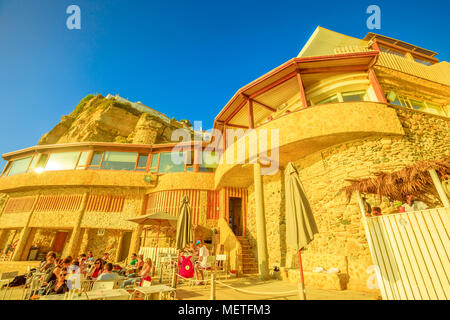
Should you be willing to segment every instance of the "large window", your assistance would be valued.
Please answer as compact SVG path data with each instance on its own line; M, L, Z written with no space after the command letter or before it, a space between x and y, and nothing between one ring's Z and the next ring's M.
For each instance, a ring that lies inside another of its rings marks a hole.
M219 161L219 154L213 151L203 151L202 154L202 162L199 166L199 171L202 172L214 172L217 166Z
M43 171L71 170L75 169L80 153L81 152L66 152L64 153L58 153L50 154L46 165Z
M447 116L442 106L432 103L425 101L413 99L404 96L400 96L394 95L396 99L390 101L391 104L402 106L407 108L411 108L417 110L438 115L445 116ZM388 95L388 99L390 97L389 96L392 92Z
M25 173L27 170L29 166L32 159L31 155L30 157L22 158L23 159L14 160L9 167L8 167L6 175L10 176L18 174Z
M368 100L364 97L366 97L366 90L359 90L357 91L337 92L330 96L315 103L316 105L320 105L324 104L342 102L363 101Z
M106 170L123 170L134 171L135 169L137 157L137 153L133 152L105 152L103 158L102 164L101 165L101 169Z
M185 156L184 152L162 152L164 153L160 153L159 166L159 168L158 172L160 173L179 172L184 172L185 160Z

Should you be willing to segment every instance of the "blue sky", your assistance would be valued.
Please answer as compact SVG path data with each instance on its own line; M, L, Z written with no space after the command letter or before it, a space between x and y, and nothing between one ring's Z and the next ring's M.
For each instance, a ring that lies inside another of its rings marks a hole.
M118 0L114 1L58 0L0 0L0 106L2 111L0 119L0 154L35 145L43 134L57 124L62 116L70 113L81 99L90 93L118 94L133 101L139 101L177 119L203 120L203 129L210 129L215 116L239 88L296 55L318 25L348 35L363 38L369 31L366 26L366 8L373 3L381 7L381 30L373 30L378 33L405 41L440 53L437 57L450 62L450 44L448 40L450 1L349 1L232 1L146 1ZM81 9L81 30L67 30L66 25L66 7L76 3Z

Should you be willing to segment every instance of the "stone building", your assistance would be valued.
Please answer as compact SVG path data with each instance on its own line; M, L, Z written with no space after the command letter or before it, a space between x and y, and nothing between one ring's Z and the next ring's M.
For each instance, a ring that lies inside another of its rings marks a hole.
M155 228L145 233L142 227L127 221L130 217L162 211L176 215L183 194L189 195L197 237L212 241L214 230L218 232L216 248L227 253L230 267L240 274L259 272L263 274L276 267L281 268L283 278L295 281L297 264L294 252L286 246L283 173L287 163L292 161L298 169L320 231L304 251L306 282L325 288L368 290L366 283L372 262L356 199L349 202L340 190L349 179L369 177L380 171L395 171L420 160L449 158L450 151L450 64L437 59L434 52L394 39L371 33L361 40L318 27L297 57L290 60L240 89L236 93L215 118L214 129L223 133L222 138L214 143L215 151L208 151L209 142L184 144L183 157L206 160L201 164L192 164L187 160L175 165L171 160L175 143L167 142L168 132L184 126L174 122L163 126L156 118L148 119L140 114L126 116L132 124L102 134L103 126L92 119L63 119L65 124L53 130L43 139L48 143L2 155L7 162L0 179L0 192L7 194L0 217L0 248L13 247L10 260L30 259L31 247L39 247L42 252L54 250L66 255L92 250L95 255L108 250L118 262L141 247L155 245ZM77 131L69 128L77 121L84 121L94 129L74 140L67 139ZM252 135L242 135L245 129L253 129L256 137L270 136L268 145L251 142ZM173 245L174 229L162 231L161 247ZM313 267L338 267L339 275L311 273ZM270 175L260 175L267 165L262 156L276 161L277 169ZM390 201L368 197L368 201L386 210ZM238 161L237 150L246 146L244 161ZM102 140L93 140L93 131L99 132L96 137L107 137ZM265 230L256 228L264 220ZM278 159L273 158L275 147L278 151Z

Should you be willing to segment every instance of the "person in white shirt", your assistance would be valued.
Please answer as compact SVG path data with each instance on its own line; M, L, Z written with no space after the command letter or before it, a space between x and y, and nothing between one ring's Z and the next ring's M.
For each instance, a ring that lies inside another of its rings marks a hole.
M211 266L207 263L207 259L209 255L209 251L205 245L200 241L199 246L198 244L199 252L199 258L197 262L196 263L196 271L197 279L199 279L199 273L201 276L202 281L204 280L204 277L203 270L208 268ZM203 282L200 282L199 284L203 284Z
M403 204L404 209L405 207L405 212L409 212L414 211L424 210L428 209L428 207L425 203L421 201L417 201L414 199L414 195L410 194L409 193L406 197L406 203Z
M97 281L108 280L116 280L120 277L119 276L117 273L113 272L112 273L113 267L112 263L107 263L103 272L97 279Z

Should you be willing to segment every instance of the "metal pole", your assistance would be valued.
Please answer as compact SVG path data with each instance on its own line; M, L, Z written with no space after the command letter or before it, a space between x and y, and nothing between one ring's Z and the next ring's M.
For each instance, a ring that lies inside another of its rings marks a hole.
M299 267L300 271L300 282L298 287L300 300L306 300L305 290L304 285L304 279L302 262L301 255L301 250L298 250Z
M428 170L431 177L433 181L435 187L443 204L444 207L450 207L450 202L443 188L440 180L435 170L433 169L429 169L431 170Z
M216 300L216 285L215 278L216 276L214 270L211 274L211 287L210 300Z

